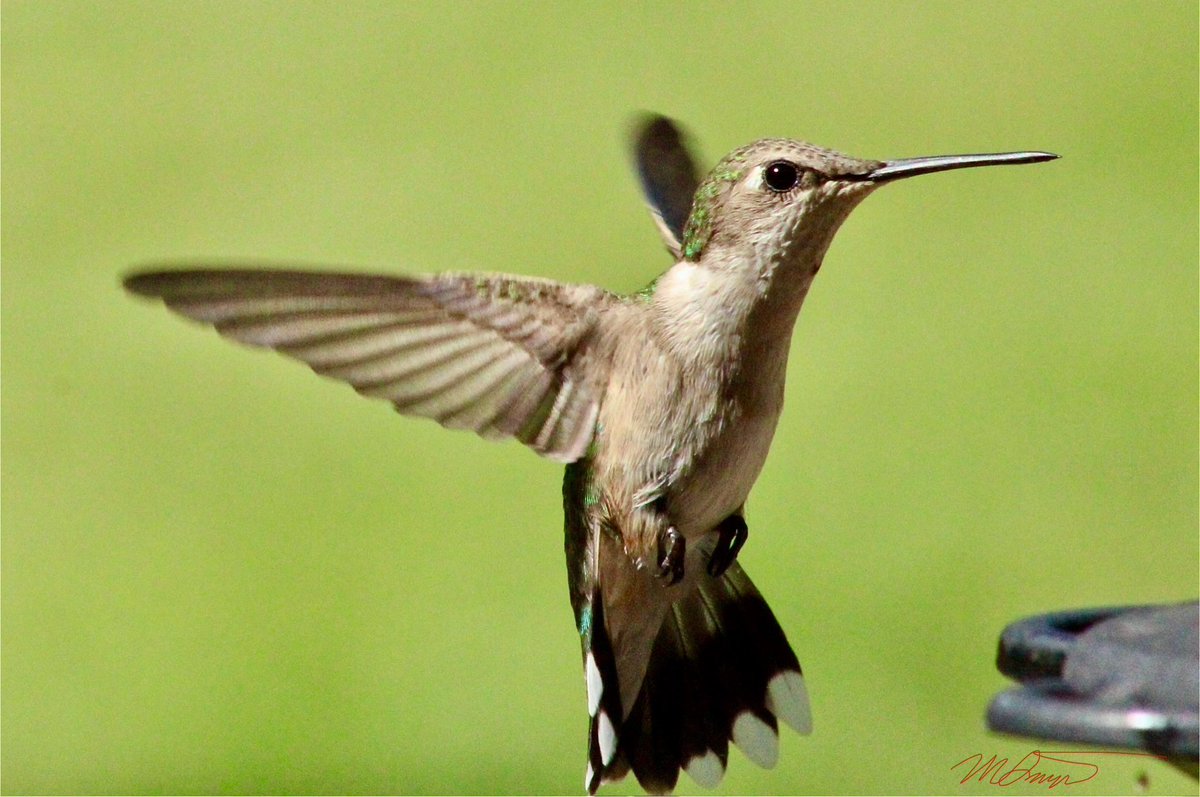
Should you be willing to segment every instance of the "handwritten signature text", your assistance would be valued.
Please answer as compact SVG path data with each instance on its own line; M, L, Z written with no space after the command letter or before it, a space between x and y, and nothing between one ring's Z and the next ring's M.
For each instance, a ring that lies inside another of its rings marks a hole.
M980 783L989 783L997 787L1028 786L1043 786L1048 789L1082 783L1092 780L1099 772L1098 765L1077 759L1090 754L1086 752L1050 752L1033 750L1010 767L1008 757L1001 758L994 755L985 760L982 753L969 756L951 767L951 771L970 765L960 783L964 784L974 778Z

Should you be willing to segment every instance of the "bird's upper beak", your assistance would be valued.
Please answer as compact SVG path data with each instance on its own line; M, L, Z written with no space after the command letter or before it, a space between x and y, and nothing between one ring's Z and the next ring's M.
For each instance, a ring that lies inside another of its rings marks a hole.
M860 179L880 183L929 173L969 167L997 165L1035 163L1057 159L1058 155L1046 152L1031 151L1025 152L936 156L902 159L884 162L881 166L861 175Z

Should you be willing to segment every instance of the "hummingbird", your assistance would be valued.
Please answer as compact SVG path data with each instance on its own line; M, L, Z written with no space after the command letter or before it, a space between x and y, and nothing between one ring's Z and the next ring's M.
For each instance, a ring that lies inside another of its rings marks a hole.
M783 404L787 360L796 317L837 230L857 204L884 184L918 175L968 167L1042 162L1058 157L1042 151L877 160L858 159L796 140L766 138L736 149L703 176L680 127L667 117L646 115L632 129L633 158L647 203L673 264L641 291L625 295L594 286L498 274L446 273L429 276L368 275L298 269L172 264L128 276L124 286L241 343L273 349L409 414L491 438L514 438L546 458L565 464L563 493L569 597L581 646L588 716L585 790L590 794L632 772L647 792L668 793L683 770L701 787L714 788L725 774L731 741L754 763L770 769L777 761L780 722L805 735L812 727L808 693L799 661L773 613L736 558L748 537L744 505L766 459Z

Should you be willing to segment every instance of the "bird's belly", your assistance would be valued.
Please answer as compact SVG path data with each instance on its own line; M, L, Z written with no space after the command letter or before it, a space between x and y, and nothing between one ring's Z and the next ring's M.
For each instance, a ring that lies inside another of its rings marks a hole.
M723 432L710 443L691 469L672 489L669 504L674 522L685 538L705 534L743 505L765 462L780 414L776 411L750 415L726 426Z

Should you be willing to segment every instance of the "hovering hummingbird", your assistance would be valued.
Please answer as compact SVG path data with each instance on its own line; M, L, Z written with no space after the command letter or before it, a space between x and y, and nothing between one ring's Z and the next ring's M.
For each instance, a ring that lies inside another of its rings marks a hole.
M779 720L803 735L811 731L809 700L800 665L782 629L736 558L748 535L743 506L766 458L782 407L788 350L797 314L836 231L854 207L881 185L906 177L964 167L1041 162L1058 156L1042 152L947 156L885 161L861 160L795 140L764 139L732 151L703 180L676 124L663 117L646 117L634 129L634 157L646 198L674 264L640 292L625 296L596 287L512 276L456 273L417 277L252 269L155 270L130 276L124 286L243 343L275 349L400 410L492 438L515 438L545 457L567 464L563 490L569 594L581 642L589 721L585 787L589 793L632 772L647 791L670 792L682 768L701 786L714 787L725 774L730 740L760 767L776 764Z

